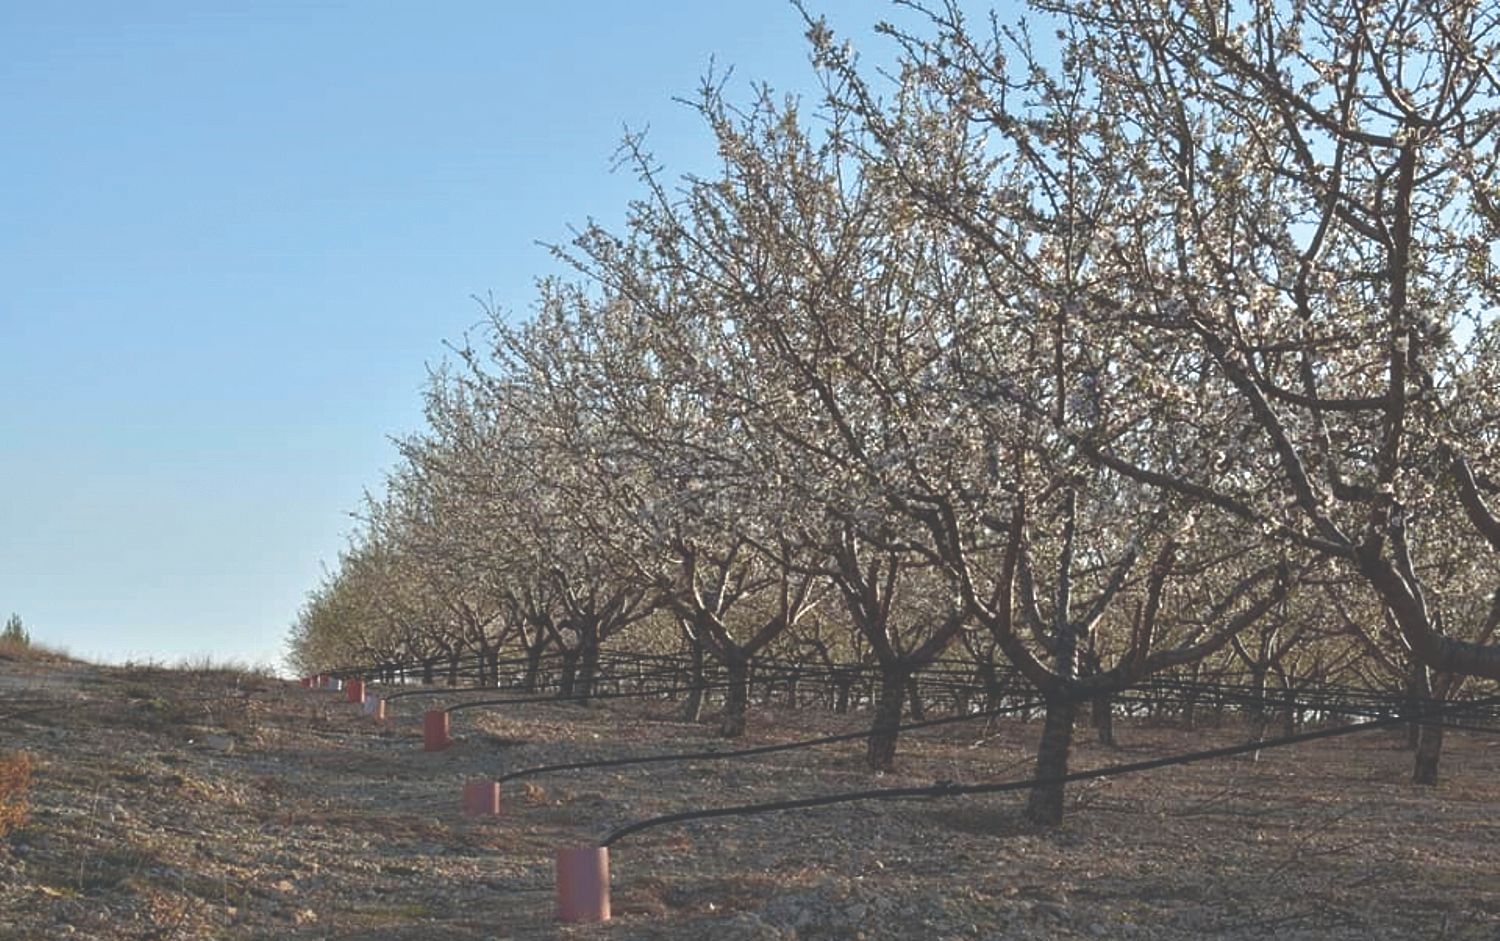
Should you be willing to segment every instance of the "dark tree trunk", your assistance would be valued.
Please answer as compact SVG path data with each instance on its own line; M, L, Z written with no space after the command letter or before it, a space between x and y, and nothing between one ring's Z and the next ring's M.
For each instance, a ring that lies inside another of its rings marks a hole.
M524 671L522 685L523 690L529 693L533 693L537 690L542 658L545 648L544 642L527 646L526 650Z
M986 710L993 710L999 708L1004 696L1004 690L998 676L994 662L990 660L978 661L977 668L986 695Z
M687 696L682 709L683 721L696 723L701 719L704 697L704 649L701 641L694 640L691 646Z
M1191 669L1190 683L1186 691L1182 708L1182 718L1184 727L1189 730L1193 730L1197 728L1196 717L1196 709L1198 697L1198 682L1200 678L1201 671L1199 663L1194 663Z
M1075 702L1063 694L1047 699L1044 725L1039 743L1034 777L1049 783L1040 783L1032 788L1026 809L1026 817L1036 824L1043 826L1057 826L1062 822L1064 810L1064 784L1058 779L1067 774L1076 706Z
M896 666L883 668L878 697L875 707L873 727L868 741L867 758L869 769L877 771L889 771L893 770L903 704L906 694L906 674Z
M1409 662L1405 682L1405 714L1413 718L1407 725L1407 748L1420 749L1423 725L1419 718L1424 705L1431 697L1431 687L1427 668L1413 657Z
M433 685L435 682L436 658L430 658L422 661L423 671L423 679L422 681L424 685Z
M1251 734L1254 740L1259 741L1264 739L1269 719L1266 701L1266 671L1264 667L1252 667L1250 716ZM1252 753L1252 761L1258 761L1261 754L1258 750Z
M1098 743L1106 747L1115 747L1113 696L1105 694L1095 697L1091 702L1091 720L1095 730Z
M953 690L954 709L956 715L965 715L970 711L971 693L969 687L960 687Z
M461 657L455 654L450 656L448 665L447 680L449 687L457 687L459 684L459 676L461 661Z
M836 714L842 715L849 713L853 682L853 678L843 675L834 675L833 681L835 688L835 705L834 710Z
M577 678L575 682L575 696L582 701L586 701L595 694L598 674L599 656L599 645L596 637L590 631L580 649L580 660Z
M909 707L909 712L913 720L920 722L925 720L925 708L922 700L919 683L917 677L913 675L906 680L906 690Z
M574 696L577 683L580 655L580 651L575 648L565 648L562 652L562 668L560 680L559 698L570 698Z
M1439 764L1444 734L1444 728L1440 719L1429 719L1419 726L1420 733L1414 759L1413 782L1420 785L1432 786L1438 783Z
M598 644L590 644L583 649L583 656L579 658L579 666L577 666L577 684L573 690L574 694L584 699L594 695L594 688L598 682Z
M1284 691L1285 703L1281 713L1282 723L1282 735L1288 737L1295 735L1298 727L1298 711L1294 689L1287 687Z
M725 660L728 676L728 684L724 711L721 719L720 734L725 737L734 738L742 736L746 728L746 717L749 701L749 663L747 658L737 654L731 654Z

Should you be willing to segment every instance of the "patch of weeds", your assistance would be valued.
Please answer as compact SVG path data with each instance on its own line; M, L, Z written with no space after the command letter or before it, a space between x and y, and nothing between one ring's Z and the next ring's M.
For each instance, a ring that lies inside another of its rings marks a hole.
M46 646L27 640L23 641L13 638L0 638L0 660L40 663L55 663L76 662L66 649Z
M27 817L29 792L34 764L30 755L25 752L14 752L0 757L0 837L25 823Z
M186 674L193 680L213 679L217 682L232 681L234 686L250 686L269 689L269 684L275 681L275 673L271 666L265 663L252 663L236 659L218 660L209 654L201 656L180 658L172 668L175 672Z

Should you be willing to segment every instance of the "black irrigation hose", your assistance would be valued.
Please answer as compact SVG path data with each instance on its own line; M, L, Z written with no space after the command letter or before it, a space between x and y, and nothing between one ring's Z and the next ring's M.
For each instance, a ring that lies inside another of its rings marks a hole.
M1346 726L1317 730L1284 737L1115 765L1048 778L1032 778L1019 781L964 785L944 781L927 787L887 788L832 794L808 798L689 811L650 818L614 829L598 845L608 847L625 837L645 830L682 822L728 816L746 816L781 811L802 809L867 800L895 800L921 798L938 798L1017 791L1043 785L1062 784L1152 770L1159 768L1222 758L1317 740L1343 736L1408 722L1407 717L1386 717ZM1500 702L1499 696L1427 712L1427 717L1442 716Z
M392 693L383 697L388 702L393 700L417 696L434 696L483 692L492 692L504 688L491 685L482 685L462 687L447 687L435 685ZM659 675L646 675L618 679L634 681L645 679L659 679ZM594 682L616 682L617 677L596 677ZM671 675L667 672L660 675Z
M396 692L384 697L387 701L419 695L440 695L476 692L491 692L499 688L493 685L485 685L462 687L424 686L420 688ZM634 675L626 677L617 677L606 674L595 676L595 683L604 682L638 681L676 675L676 671L660 670L654 672Z
M1364 696L1366 703L1341 702L1331 703L1320 701L1318 697L1275 695L1258 697L1240 689L1232 695L1222 696L1223 704L1270 712L1279 712L1292 709L1297 711L1372 717L1371 709L1379 709L1379 716L1393 711L1409 721L1418 722L1434 700L1401 696ZM1183 700L1165 700L1161 698L1132 697L1122 700L1132 702L1170 702L1180 704Z
M687 686L677 685L656 687L642 690L607 692L598 692L573 696L563 696L552 694L530 697L487 700L463 702L446 707L443 711L450 713L466 709L493 706L541 703L584 702L609 699L646 698L666 695L730 689L734 684L726 680L712 682ZM434 694L443 693L439 688ZM489 692L495 687L488 687Z
M1368 715L1367 708L1409 713L1414 704L1412 696L1332 684L1298 691L1270 689L1256 695L1244 686L1222 682L1227 678L1252 676L1247 672L1218 674L1208 682L1192 682L1170 675L1157 675L1135 689L1150 698L1123 699L1118 693L1111 699L1153 706L1192 705L1217 710L1227 708L1269 710L1293 709L1330 715ZM808 668L801 664L777 659L757 659L749 681L757 685L803 683L816 694L855 688L862 704L871 692L868 686L879 674L871 664ZM986 698L1011 698L1031 690L1014 669L995 670L995 682L977 682L973 662L944 660L935 662L913 677L930 693ZM691 662L685 656L601 652L597 684L637 683L665 675L678 680L691 671ZM493 691L502 687L485 685L470 687L424 687L389 693L387 700L419 695L438 696ZM629 693L596 693L576 699L692 693L696 687L673 684L673 688ZM660 668L628 675L611 673L609 666L656 665ZM548 652L542 662L554 668L562 655ZM525 665L525 658L509 658L498 662L508 666ZM710 672L722 675L718 664L710 664ZM570 701L554 694L545 698L555 701Z
M415 696L428 696L482 692L493 692L506 686L486 685L462 686L449 687L436 685L425 685L420 688L395 692L384 697L387 701ZM601 683L631 681L639 681L649 679L658 679L672 674L664 671L658 674L647 674L628 677L596 676L595 683Z
M494 779L498 783L559 771L578 770L691 760L715 760L746 757L807 748L848 741L870 738L874 732L873 728L857 732L843 733L811 739L730 750L713 749L701 751L572 762L527 768L501 775ZM1041 701L1035 701L1015 706L900 725L888 730L894 733L985 719L1036 707Z
M1449 721L1442 718L1424 718L1420 716L1410 716L1406 717L1396 717L1402 722L1427 728L1441 728L1445 730L1449 730L1492 735L1500 735L1500 728L1485 726L1479 726Z
M494 706L547 703L587 702L596 700L634 698L647 698L677 692L707 691L727 688L733 684L723 683L704 684L694 687L661 687L645 690L584 694L569 696L550 695L464 702L446 707L443 712L451 713L467 709Z
M1430 707L1423 709L1419 702L1417 711L1394 715L1388 710L1373 712L1367 709L1343 707L1335 710L1323 709L1325 713L1367 718L1388 718L1398 723L1435 727L1486 734L1500 734L1500 729L1457 723L1440 718L1430 718L1435 714ZM1237 705L1263 708L1268 712L1285 710L1290 707L1302 711L1320 711L1308 705L1306 700L1289 701L1284 698L1259 702L1248 696L1229 701ZM1142 703L1161 703L1162 699L1133 696L1128 692L1113 697L1116 702ZM1473 709L1477 711L1481 703L1473 701L1452 701L1451 707L1457 709ZM1394 705L1407 706L1414 705L1409 698L1404 698ZM1425 700L1429 705L1434 700ZM1491 713L1490 719L1497 718Z
M480 692L492 692L502 687L493 686L445 687L434 685L392 693L383 697L388 702L393 700L415 696L434 696ZM645 680L679 676L685 671L672 669L662 669L653 672L623 676L596 673L594 680L595 685L621 682L637 682ZM639 695L654 695L678 692L692 692L696 689L722 688L718 685L698 687L675 685L659 687ZM787 682L794 678L789 675L761 672L754 675L753 681L758 685L770 682ZM826 671L800 672L795 678L800 682L816 683L833 675ZM580 698L596 698L613 697L620 694L597 693ZM565 701L562 697L553 696L549 698ZM729 685L726 680L722 685Z
M681 655L653 654L601 651L597 662L600 666L654 664L666 671L681 673L690 669L692 661ZM395 673L404 678L420 673L429 672L423 659L405 662L342 667L322 671L322 675L338 678L366 676ZM466 677L488 672L499 667L528 666L530 658L522 656L499 659L494 662L467 666L455 672ZM805 669L805 665L790 661L757 658L755 662L760 668L783 669L796 671ZM437 663L452 663L452 657L441 656L433 659L432 673L452 674L456 671ZM560 652L553 651L540 655L537 665L550 665L565 660ZM460 658L460 662L471 663L479 656L472 652Z

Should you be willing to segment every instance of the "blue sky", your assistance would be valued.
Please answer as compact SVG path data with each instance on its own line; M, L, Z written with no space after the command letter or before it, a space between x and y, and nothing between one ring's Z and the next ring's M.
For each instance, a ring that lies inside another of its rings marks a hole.
M341 547L351 511L395 457L386 437L416 429L425 370L481 316L472 296L491 294L507 310L525 313L536 277L556 270L536 241L565 241L569 223L618 219L635 181L609 169L623 126L650 127L650 146L675 169L706 165L712 148L693 116L672 97L691 94L711 58L736 68L730 91L746 97L751 79L789 90L811 88L799 16L783 2L295 3L110 2L0 3L0 463L0 617L19 612L37 640L102 660L215 656L274 662L303 595ZM890 8L872 0L831 0L813 5L864 48L887 48L869 29Z

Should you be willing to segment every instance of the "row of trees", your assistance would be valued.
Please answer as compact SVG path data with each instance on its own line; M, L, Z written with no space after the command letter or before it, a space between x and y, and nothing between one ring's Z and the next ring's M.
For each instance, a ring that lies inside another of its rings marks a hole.
M1497 139L1496 4L1353 0L1230 3L1195 0L1042 0L1033 19L1056 33L1042 42L1026 26L968 22L958 7L901 4L911 25L879 27L900 49L900 67L875 79L822 20L807 17L813 59L825 93L812 112L765 89L739 107L709 80L695 101L722 159L712 176L670 178L636 137L623 150L643 185L621 231L590 226L561 252L581 277L542 284L533 317L518 326L492 311L488 333L432 377L426 418L336 570L312 594L292 634L292 662L305 669L399 657L430 661L465 649L496 660L501 646L562 657L566 690L588 692L606 643L662 644L678 632L729 674L724 733L744 731L748 663L774 646L816 660L865 654L881 673L870 762L888 767L908 680L950 648L1004 657L1046 700L1037 776L1064 774L1079 702L1104 702L1150 675L1232 651L1258 677L1295 656L1451 697L1466 676L1500 678L1497 484ZM1035 790L1028 813L1043 824L1061 819L1062 787ZM1424 748L1434 778L1439 733Z

